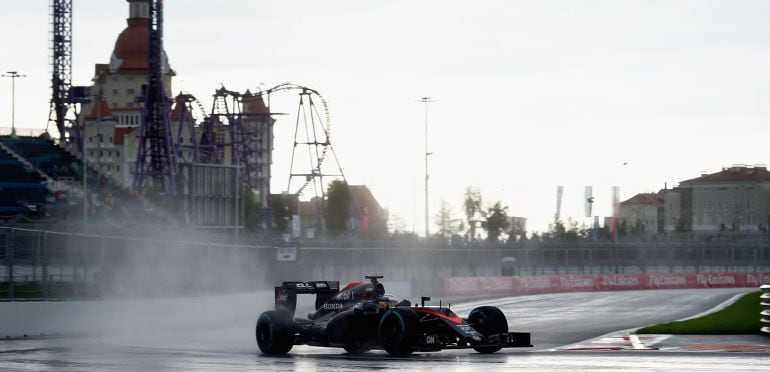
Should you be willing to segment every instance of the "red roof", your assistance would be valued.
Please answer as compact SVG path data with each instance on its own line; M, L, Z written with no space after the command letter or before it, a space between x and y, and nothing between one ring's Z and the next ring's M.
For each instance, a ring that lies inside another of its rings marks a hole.
M373 195L368 187L364 185L348 185L353 199L352 207L358 208L357 213L361 214L365 212L370 215L379 215L383 213L383 209ZM303 216L312 216L316 215L320 208L321 200L319 197L314 197L309 201L299 202L299 214Z
M263 99L261 94L254 95L249 94L242 96L242 101L244 109L243 110L244 113L252 113L269 114L269 110L266 105Z
M123 60L117 71L147 71L149 68L148 58L149 40L149 20L145 18L129 18L127 21L128 27L121 32L115 44L113 53L114 57Z
M182 111L185 107L185 99L181 96L177 96L174 106L170 115L170 120L177 122L181 119ZM193 112L187 111L184 119L188 122L190 122L193 120L192 113Z
M310 216L311 217L317 216L319 212L321 212L322 201L320 197L314 197L309 201L300 201L298 206L299 212L298 210L300 216L306 217Z
M684 181L679 184L683 184L719 183L732 182L752 182L756 183L761 182L770 181L770 172L763 166L748 167L744 166L732 166L734 167L724 168L720 172L709 174L705 174L700 177Z
M106 101L102 99L103 100L96 101L91 107L91 112L83 119L88 120L97 120L100 118L105 119L111 117L112 115L110 108Z
M355 205L359 210L359 214L364 212L371 214L376 213L380 213L382 209L380 205L373 195L368 187L364 185L351 185L349 186Z
M117 127L115 128L114 137L114 144L119 145L123 145L124 143L124 137L135 129L135 127Z
M95 64L95 68L94 81L101 81L107 73L108 71L109 65L107 64Z
M620 203L622 205L658 205L663 204L664 199L660 194L654 193L640 193L627 200Z

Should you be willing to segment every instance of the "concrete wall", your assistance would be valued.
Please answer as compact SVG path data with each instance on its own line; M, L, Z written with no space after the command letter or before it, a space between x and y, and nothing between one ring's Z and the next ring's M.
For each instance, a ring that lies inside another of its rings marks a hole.
M272 309L274 305L274 293L271 289L257 292L231 295L162 299L105 300L95 301L50 301L4 302L0 303L0 338L13 338L67 335L98 334L113 334L117 333L211 327L216 328L237 324L243 327L253 327L258 315L263 311ZM405 281L384 282L387 293L414 301L412 297L412 283ZM315 296L311 295L303 295L298 298L298 317L311 310Z
M67 301L11 302L0 303L0 338L9 338L68 335L132 332L146 330L167 330L200 326L255 321L260 312L273 307L273 291L261 291L252 293L231 295L166 299L145 299L94 301Z

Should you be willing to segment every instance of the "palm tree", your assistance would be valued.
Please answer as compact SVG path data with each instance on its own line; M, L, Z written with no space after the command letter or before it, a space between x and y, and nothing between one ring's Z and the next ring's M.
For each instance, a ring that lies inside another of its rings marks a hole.
M474 218L477 212L481 212L482 197L480 191L471 187L467 187L465 191L465 195L463 204L465 217L469 227L469 233L471 241L475 240L475 233L476 221Z

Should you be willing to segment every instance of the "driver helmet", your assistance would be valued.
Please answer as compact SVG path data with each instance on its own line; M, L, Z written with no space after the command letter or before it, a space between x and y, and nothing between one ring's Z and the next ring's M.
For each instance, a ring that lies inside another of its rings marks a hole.
M399 302L398 298L391 294L384 294L378 298L377 301L378 305L382 308L387 309L391 309L396 307Z

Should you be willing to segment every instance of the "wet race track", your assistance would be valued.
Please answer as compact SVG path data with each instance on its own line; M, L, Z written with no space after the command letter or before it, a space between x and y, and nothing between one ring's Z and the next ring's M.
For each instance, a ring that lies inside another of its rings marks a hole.
M569 370L646 370L731 371L767 370L770 365L770 353L683 352L675 348L667 350L595 351L570 351L570 347L606 334L635 327L683 318L708 310L748 289L701 289L553 294L502 298L451 305L453 310L463 317L475 306L486 304L500 307L507 316L511 331L527 331L532 333L533 349L505 349L495 354L482 355L470 350L452 350L435 353L418 353L408 357L389 357L382 351L374 351L360 355L348 355L345 350L297 346L285 357L269 357L260 355L254 340L254 319L264 308L255 308L253 318L230 317L225 321L201 324L193 322L164 329L156 323L151 327L132 325L131 329L106 330L102 335L31 340L8 340L0 342L0 369L17 371L150 370L227 370L234 371L273 370L348 371L368 369L402 370L439 369L444 371L489 369L550 371ZM175 316L161 313L158 317Z

